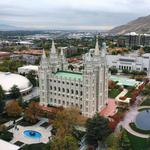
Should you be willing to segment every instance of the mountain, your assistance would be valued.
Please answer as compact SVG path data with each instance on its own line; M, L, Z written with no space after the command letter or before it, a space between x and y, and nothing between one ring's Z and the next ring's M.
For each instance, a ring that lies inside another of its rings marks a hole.
M135 20L132 21L124 25L119 26L114 28L109 31L109 33L116 34L125 34L130 32L143 33L150 33L150 15L147 16L141 17L140 17Z
M23 28L9 25L4 24L0 24L0 31L10 31L19 30L23 30Z

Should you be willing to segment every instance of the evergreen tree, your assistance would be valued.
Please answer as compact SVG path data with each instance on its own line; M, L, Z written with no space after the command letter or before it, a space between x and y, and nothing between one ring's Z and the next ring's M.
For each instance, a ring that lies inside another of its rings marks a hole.
M0 84L0 112L3 112L5 103L4 100L5 96L5 92Z
M103 117L98 114L96 114L93 118L89 119L88 120L86 126L87 129L86 134L86 141L88 145L91 145L95 147L96 148L99 144L99 146L102 145L102 147L107 137L110 135L111 131L108 124L108 119L107 119Z
M29 79L33 86L37 86L37 83L35 71L30 71L27 75L28 80Z
M9 93L10 91L11 98L14 98L15 99L20 97L21 96L20 89L15 85L10 89Z
M127 133L124 129L122 132L121 138L119 143L120 143L121 150L132 150L130 141L128 137Z

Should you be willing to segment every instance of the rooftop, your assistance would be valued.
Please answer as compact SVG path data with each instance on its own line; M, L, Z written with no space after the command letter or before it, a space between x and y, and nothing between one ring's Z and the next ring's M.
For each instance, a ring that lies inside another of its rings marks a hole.
M0 142L1 150L18 150L19 148L19 147L10 143L0 139Z
M34 65L28 65L26 66L20 67L17 69L26 69L38 71L38 66Z
M55 76L65 78L70 79L70 78L74 80L74 79L79 80L83 80L83 77L81 73L70 72L66 71L58 71L55 75Z
M110 79L111 80L115 82L119 82L116 84L126 86L136 86L140 84L140 82L135 80L136 79L130 79L123 77L115 76L111 76Z

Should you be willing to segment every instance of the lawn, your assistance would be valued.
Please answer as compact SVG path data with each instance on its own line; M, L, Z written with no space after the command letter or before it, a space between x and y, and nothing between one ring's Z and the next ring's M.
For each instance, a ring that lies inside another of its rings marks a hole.
M10 141L11 141L13 137L13 133L12 133L8 131L1 131L0 134L0 139L2 139L9 142Z
M134 122L133 122L128 125L135 131L139 133L145 134L149 134L150 136L150 130L146 131L148 130L143 130L138 128Z
M133 150L149 150L150 145L150 141L146 139L138 137L135 136L129 133L128 132L128 136L130 140L132 147Z
M111 89L110 91L109 89L108 96L110 98L114 98L120 94L122 90L120 89Z
M145 99L142 103L141 106L150 106L150 98Z
M50 150L50 144L48 143L49 144L39 143L38 144L34 144L28 145L23 146L20 150Z
M124 96L131 98L132 94L132 92L128 91L126 95Z

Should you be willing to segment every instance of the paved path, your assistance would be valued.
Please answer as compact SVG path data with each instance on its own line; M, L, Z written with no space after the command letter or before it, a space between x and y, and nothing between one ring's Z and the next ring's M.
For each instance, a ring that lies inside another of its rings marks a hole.
M149 138L150 136L145 134L139 133L135 131L128 125L124 127L126 128L125 129L130 133L138 137L145 138Z
M129 123L134 122L136 117L139 112L138 111L139 107L140 109L143 108L150 108L150 106L142 106L138 107L139 102L141 97L139 95L136 99L136 101L134 105L130 107L130 108L129 112L127 112L124 118L124 120L119 123L117 129L119 129L120 125L125 128L128 132L138 137L145 138L149 138L149 135L144 134L140 133L137 132L132 129L129 125Z
M146 108L149 108L150 110L150 106L141 106L137 108L139 109L138 110Z
M3 124L7 127L8 127L12 125L13 125L14 121L10 121ZM16 120L15 121L16 123L24 118L22 117L21 117Z
M121 98L119 97L124 97L128 92L128 90L127 89L123 89L123 91L114 99L117 101L123 101L119 99ZM130 98L129 97L129 99L130 99Z
M26 144L41 143L45 143L49 142L49 137L51 137L51 132L52 128L51 124L48 128L41 127L40 125L45 122L47 122L47 119L45 118L41 118L41 119L36 125L24 127L19 125L17 125L17 128L20 130L16 130L15 128L10 129L9 131L13 133L14 137L10 143L14 143L18 141L20 141ZM25 130L33 130L38 132L42 134L41 138L36 139L27 137L23 134Z

